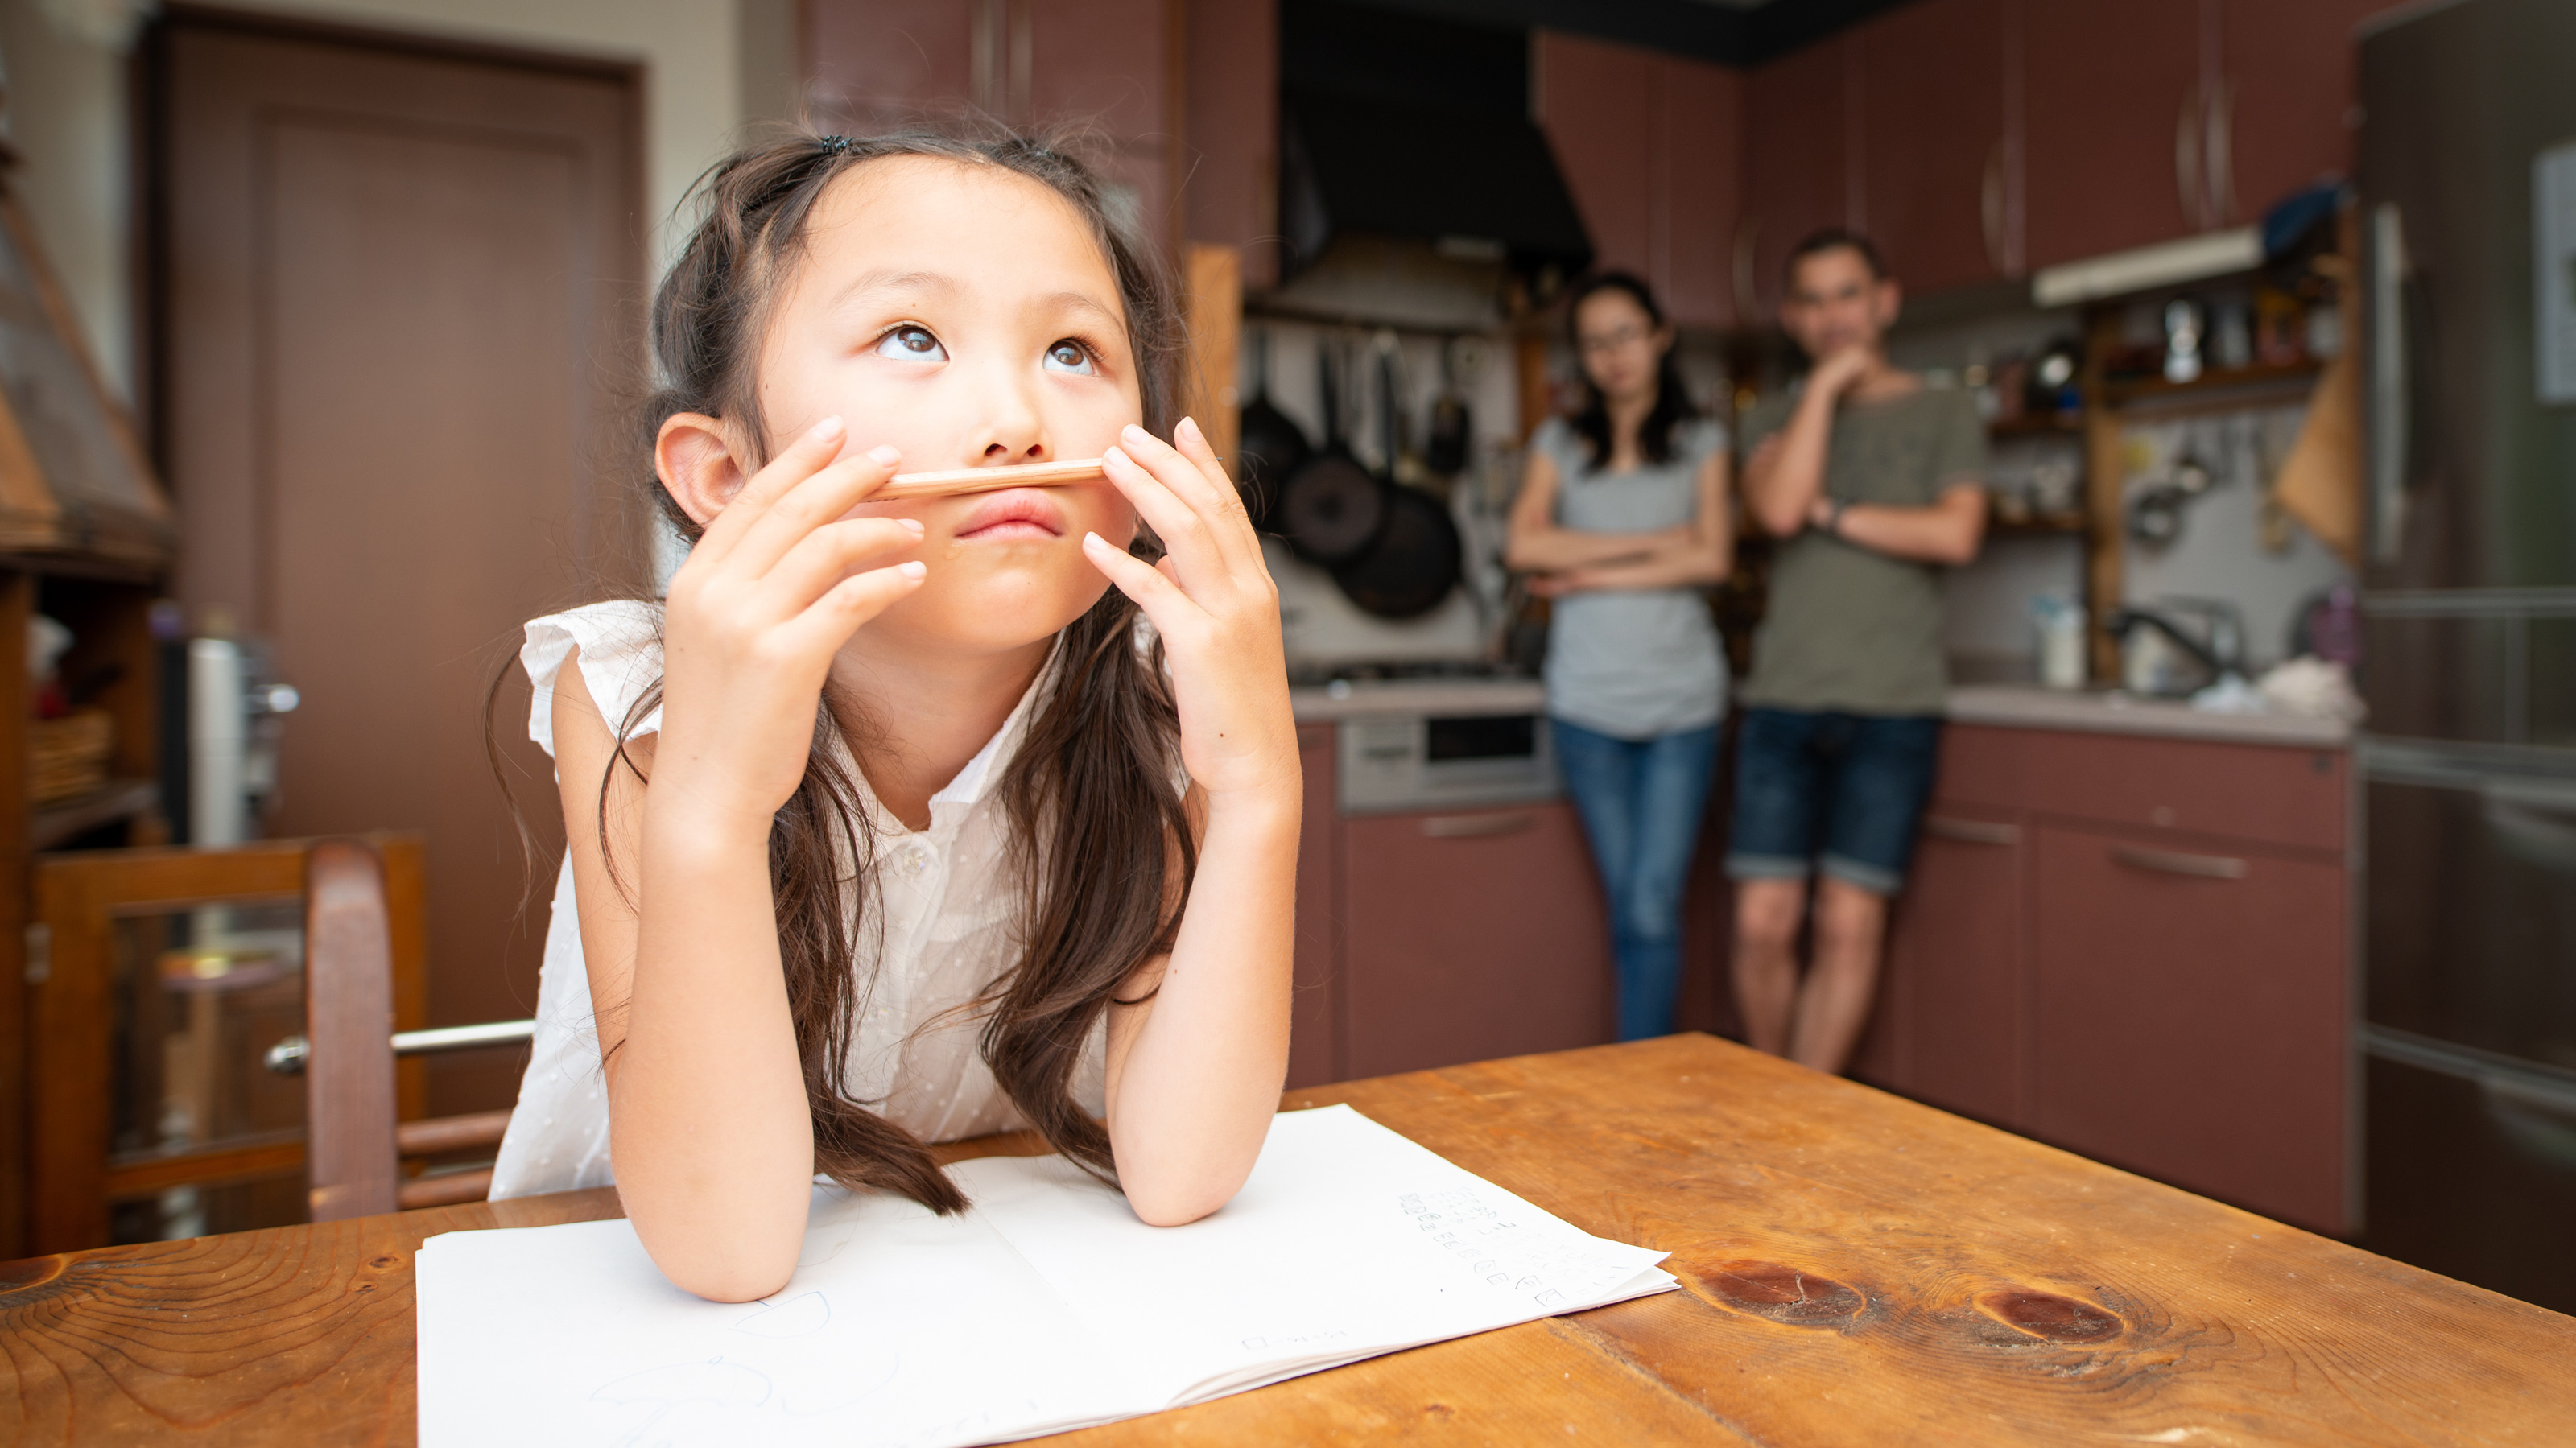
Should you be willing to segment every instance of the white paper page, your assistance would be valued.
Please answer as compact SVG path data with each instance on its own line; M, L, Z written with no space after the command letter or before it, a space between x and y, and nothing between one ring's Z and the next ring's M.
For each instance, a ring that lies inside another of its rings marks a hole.
M1342 1105L1277 1115L1252 1176L1235 1199L1211 1217L1178 1229L1145 1226L1120 1196L1058 1158L990 1158L960 1163L950 1173L997 1230L1169 1405L1292 1375L1298 1371L1669 1289L1674 1279L1653 1267L1665 1253L1594 1238Z
M429 1239L417 1256L419 1426L423 1445L819 1444L916 1448L991 1442L1130 1415L1153 1403L1010 1248L974 1215L943 1219L904 1199L818 1189L804 1254L789 1286L762 1304L711 1304L669 1285L625 1220L450 1234Z

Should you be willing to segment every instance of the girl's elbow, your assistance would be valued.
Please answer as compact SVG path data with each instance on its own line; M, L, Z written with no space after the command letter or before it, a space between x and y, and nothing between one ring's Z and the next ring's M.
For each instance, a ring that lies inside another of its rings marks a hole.
M721 1303L744 1303L768 1297L785 1288L793 1274L796 1258L790 1253L783 1262L764 1257L663 1264L665 1275L678 1287L705 1300Z
M1243 1171L1189 1181L1125 1183L1126 1194L1132 1212L1147 1225L1159 1227L1183 1226L1209 1216L1227 1204L1239 1191L1249 1173L1248 1163Z

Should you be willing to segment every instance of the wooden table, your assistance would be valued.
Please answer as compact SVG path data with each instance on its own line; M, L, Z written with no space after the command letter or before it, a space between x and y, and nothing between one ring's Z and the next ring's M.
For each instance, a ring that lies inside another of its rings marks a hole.
M1291 1092L1289 1107L1343 1102L1598 1235L1665 1248L1688 1290L1419 1349L1063 1439L1078 1444L1419 1442L2068 1443L2566 1443L2576 1436L2576 1321L1706 1037L1692 1035ZM162 1439L299 1444L409 1442L415 1429L412 1253L429 1234L615 1216L612 1190L37 1258L0 1269L0 1440L24 1444Z

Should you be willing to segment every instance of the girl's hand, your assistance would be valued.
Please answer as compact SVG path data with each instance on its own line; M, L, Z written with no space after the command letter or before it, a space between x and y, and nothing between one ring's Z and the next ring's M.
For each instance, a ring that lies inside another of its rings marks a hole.
M1302 798L1298 754L1285 670L1277 590L1240 497L1193 420L1184 419L1175 430L1177 449L1130 425L1103 458L1105 474L1161 538L1168 554L1152 566L1092 533L1082 539L1086 556L1144 611L1159 633L1170 659L1180 721L1183 763L1214 809L1224 800L1261 798L1293 804Z
M836 458L847 435L840 418L826 419L755 474L707 528L670 585L665 616L664 724L655 759L655 802L682 804L698 824L741 828L765 839L772 816L799 785L812 744L816 710L834 655L857 629L918 586L927 571L919 560L868 569L862 565L918 544L924 530L916 519L844 516L892 476L899 458L891 447Z

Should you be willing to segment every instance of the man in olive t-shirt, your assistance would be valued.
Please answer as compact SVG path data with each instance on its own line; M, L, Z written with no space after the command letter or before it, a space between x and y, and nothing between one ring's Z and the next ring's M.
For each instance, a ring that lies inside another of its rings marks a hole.
M1734 969L1737 997L1752 1045L1831 1073L1842 1070L1872 1006L1889 899L1901 886L1934 768L1947 687L1942 646L1942 569L1974 558L1984 527L1985 429L1971 399L1890 366L1882 342L1901 299L1871 243L1852 232L1824 231L1793 250L1781 321L1815 363L1800 388L1752 408L1741 429L1745 507L1778 542L1751 675L1736 693L1742 707L1730 875L1738 882ZM1794 950L1815 876L1814 962L1801 983Z

